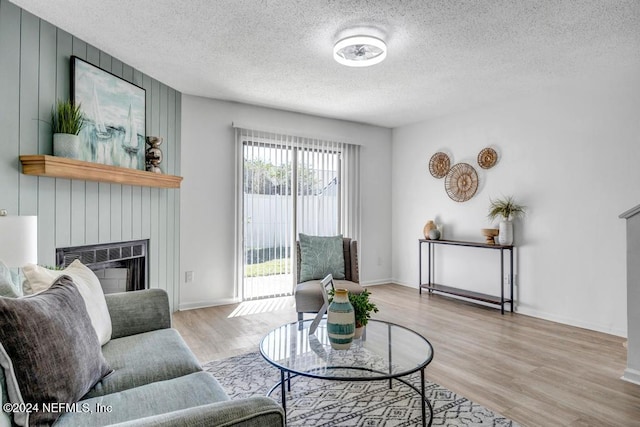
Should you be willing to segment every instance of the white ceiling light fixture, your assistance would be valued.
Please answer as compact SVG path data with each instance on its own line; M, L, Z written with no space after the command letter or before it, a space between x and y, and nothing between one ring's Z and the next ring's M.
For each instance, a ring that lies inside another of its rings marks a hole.
M341 64L352 67L364 67L374 65L383 61L387 55L387 46L384 41L376 37L370 36L359 35L344 38L338 41L335 45L333 51L334 59Z

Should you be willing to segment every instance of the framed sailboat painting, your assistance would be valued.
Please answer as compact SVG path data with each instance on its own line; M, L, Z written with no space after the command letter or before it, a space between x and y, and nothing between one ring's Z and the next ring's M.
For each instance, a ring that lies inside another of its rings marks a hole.
M71 56L71 97L76 105L80 105L81 110L85 118L85 125L80 133L83 160L104 164L145 170L146 93L144 89L93 65L75 56Z

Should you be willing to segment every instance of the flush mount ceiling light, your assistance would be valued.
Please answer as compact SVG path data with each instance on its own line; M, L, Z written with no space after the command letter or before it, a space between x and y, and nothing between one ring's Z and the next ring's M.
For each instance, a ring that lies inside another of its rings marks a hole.
M360 36L353 36L342 39L335 44L333 51L335 60L339 63L347 66L356 67L364 67L374 65L380 63L386 58L387 52L387 47L384 41L376 37L358 35Z

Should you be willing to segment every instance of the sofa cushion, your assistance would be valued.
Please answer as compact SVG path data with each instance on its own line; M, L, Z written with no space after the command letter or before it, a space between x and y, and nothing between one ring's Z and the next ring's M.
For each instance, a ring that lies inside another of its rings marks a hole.
M345 267L343 247L343 235L331 236L311 236L300 233L299 238L301 254L301 265L299 282L322 279L329 274L332 274L334 279L345 279Z
M68 267L63 270L51 270L37 265L31 264L26 265L23 270L25 276L24 287L24 291L26 295L46 289L54 282L57 277L64 275L71 277L76 284L83 298L93 325L101 345L104 345L111 337L112 327L109 313L102 288L100 284L99 280L92 270L87 267L78 260L74 260Z
M295 291L296 311L302 313L310 313L317 312L322 306L324 302L322 294L322 283L318 280L311 280L297 285ZM333 280L334 287L337 288L347 289L351 293L361 293L364 289L360 284L344 280Z
M101 352L101 348L80 294L76 286L68 276L62 276L48 289L38 294L21 298L0 298L0 317L3 321L0 330L0 363L4 369L9 397L12 403L73 403L87 393L96 382L109 373L110 369ZM14 421L19 425L49 425L59 417L60 413L40 411L14 414Z
M13 280L10 269L0 260L0 296L17 298L16 297L20 296L17 292L14 286Z
M105 358L115 372L100 381L84 398L101 396L164 380L170 379L201 371L201 366L182 338L175 329L164 329L115 339L103 346L102 350Z
M212 403L229 400L226 394L218 382L209 374L205 372L199 372L169 380L155 382L119 392L80 401L81 408L88 408L91 412L74 412L66 413L59 418L56 427L100 425L106 425L118 423ZM97 412L98 407L106 408L111 407L111 412ZM167 347L161 347L164 351Z

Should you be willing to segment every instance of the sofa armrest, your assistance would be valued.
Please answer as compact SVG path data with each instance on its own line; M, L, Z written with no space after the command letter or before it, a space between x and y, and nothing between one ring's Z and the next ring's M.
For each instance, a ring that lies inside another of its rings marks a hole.
M177 425L188 426L247 427L285 427L284 410L273 399L261 396L257 396L243 399L231 400L194 407L130 421L113 425L113 427L141 427L145 426L162 427L172 427Z
M167 292L161 289L147 289L145 290L119 293L105 294L107 305L111 319L112 325L112 339L171 327L171 316Z

